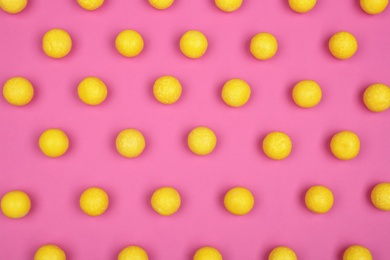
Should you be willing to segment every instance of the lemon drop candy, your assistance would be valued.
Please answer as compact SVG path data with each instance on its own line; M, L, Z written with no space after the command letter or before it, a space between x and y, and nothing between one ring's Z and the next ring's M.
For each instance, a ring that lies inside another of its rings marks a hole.
M266 155L270 158L276 160L280 160L286 158L291 152L292 148L292 144L291 140L287 134L280 132L273 132L271 133L270 133L264 138L263 143L263 150Z
M218 250L212 247L203 247L199 249L198 249L195 254L193 258L193 260L221 260L223 259L222 256Z
M362 8L366 13L371 14L378 14L385 10L389 2L389 0L360 0L360 4Z
M316 2L316 0L289 0L289 4L292 10L299 13L305 13L311 10L315 6Z
M156 80L153 87L153 90L155 98L160 102L164 104L172 104L176 102L180 97L182 92L182 88L180 82L175 77L169 76L163 76Z
M320 101L322 97L322 92L320 87L315 81L311 80L303 80L298 83L294 86L292 95L295 103L299 106L303 108L308 108L316 106Z
M88 77L81 81L78 87L78 94L80 99L85 103L91 105L97 105L101 103L106 99L107 93L107 88L103 81L102 82L99 78L93 77Z
M194 129L193 129L188 136L188 145L191 151L198 155L206 155L210 153L214 150L217 141L216 136L212 130L208 128L204 127L198 127Z
M133 57L138 55L142 51L144 46L144 42L142 36L137 32L133 30L123 30L125 31L120 32L116 38L115 44L117 49L119 53L126 57Z
M224 203L227 210L231 213L237 215L244 215L250 212L254 205L254 198L252 194L248 189L241 187L235 187L227 192L224 198Z
M372 191L371 194L371 200L375 207L381 210L386 211L390 211L390 183L381 183L377 185L376 185Z
M319 185L318 186L314 186L309 189L306 193L305 198L305 203L308 209L313 212L317 213L322 214L327 212L332 208L334 200L332 192L327 188L323 186Z
M7 193L6 193L3 197L1 201L1 208L4 215L10 218L16 219L24 217L29 211L31 207L31 202L29 197L25 192L19 191L12 191Z
M35 260L66 260L66 256L63 250L59 247L55 245L45 245L41 247L40 247L35 254L34 259Z
M161 215L168 216L174 214L179 208L181 204L181 199L179 193L174 189L170 187L164 187L155 191L152 196L151 200L151 204L154 210Z
M364 93L364 102L367 108L372 111L375 112L381 112L387 110L390 106L390 89L387 85L383 84L373 84L366 89Z
M78 4L83 8L87 10L95 10L99 8L104 2L104 0L77 0Z
M116 147L119 153L123 156L129 158L133 158L139 156L143 151L145 147L145 141L144 137L140 131L133 129L126 129L122 131L121 131L117 137L116 142Z
M102 189L100 188L94 187L90 187L92 188L89 188L83 192L80 198L80 206L83 211L87 214L91 216L98 216L104 213L106 210L108 206L109 201L107 193Z
M138 246L128 246L121 251L118 256L118 260L147 260L149 259L147 254L145 250Z
M358 245L354 245L352 246L351 246L347 249L346 250L343 255L343 260L371 260L373 259L371 254L369 250L366 248L362 246Z
M294 251L288 247L280 246L281 247L277 247L272 250L268 258L268 260L297 260L297 257Z
M241 5L243 1L241 0L215 0L215 3L220 10L227 12L231 12L237 10Z
M352 159L357 156L360 150L360 141L357 135L354 133L350 131L342 131L333 136L331 142L330 147L331 145L331 150L335 157L342 160L348 160Z
M65 31L61 29L53 29L47 32L46 32L43 38L42 45L44 51L49 57L56 58L62 58L66 56L70 51L72 47L72 41L70 35Z
M208 45L207 39L201 32L193 30L187 32L181 37L180 42L180 48L183 54L188 57L194 59L199 58L204 55L207 49Z
M27 4L27 0L0 0L0 8L9 13L14 14L21 12L26 6Z
M333 56L339 59L347 59L351 57L356 53L358 46L357 40L356 39L351 33L342 31L337 33L332 36L329 42L329 49Z
M278 48L278 44L276 39L272 34L268 33L259 33L252 38L250 45L250 50L254 57L261 60L266 60L272 58L276 53Z
M48 129L40 136L39 141L39 146L43 153L49 157L58 157L64 154L67 150L69 146L69 141L67 135L62 131L58 129Z
M222 93L222 97L225 103L230 106L233 107L238 107L242 106L247 103L247 102L250 98L251 90L249 86L244 80L238 79L233 79L226 82L223 87Z
M149 0L149 2L154 8L159 9L161 10L166 9L172 5L174 1L175 0Z
M26 79L22 77L14 77L6 81L3 88L3 94L6 100L11 104L17 106L22 106L28 104L32 99L34 94L34 90L32 84Z

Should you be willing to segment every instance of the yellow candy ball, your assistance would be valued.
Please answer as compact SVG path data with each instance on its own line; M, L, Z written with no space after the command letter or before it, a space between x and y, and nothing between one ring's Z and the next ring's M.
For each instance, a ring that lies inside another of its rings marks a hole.
M339 59L347 59L353 56L356 52L358 48L358 44L356 39L351 33L347 32L338 32L332 36L329 42L329 48L333 56Z
M278 44L276 39L272 34L268 33L259 33L252 38L250 45L250 50L254 57L261 60L266 60L272 58L276 53L278 48Z
M198 58L202 56L203 56L207 49L208 45L207 39L201 32L193 30L187 32L181 37L180 44L180 48L183 54L188 57L191 58Z
M316 2L316 0L289 0L289 4L292 10L293 10L299 13L305 13L311 10L315 6Z
M116 147L119 153L123 156L129 158L133 158L139 156L143 151L145 147L145 141L144 137L140 131L133 129L127 129L122 131L121 131L117 137L116 142Z
M9 13L14 14L21 12L26 6L27 4L27 0L0 0L0 8Z
M232 79L225 83L223 87L222 93L222 97L226 104L233 107L238 107L242 106L247 103L250 97L251 91L251 90L248 84L244 81L240 79Z
M250 212L254 205L254 198L252 194L248 189L241 187L235 187L227 192L224 198L224 203L227 210L231 213L237 215L244 215Z
M343 131L333 136L330 146L331 146L331 150L335 157L336 157L342 160L349 160L355 158L358 154L360 150L360 141L357 135L354 133L350 131Z
M59 29L53 29L47 32L46 32L43 38L42 45L44 51L49 57L56 58L61 58L67 55L70 51L72 47L72 41L70 36L66 31Z
M390 106L390 88L384 84L374 84L369 87L368 87L364 93L364 102L368 109L374 112L381 112L387 110Z
M67 150L69 146L69 141L67 135L62 131L58 129L50 129L48 130L47 130L40 136L39 141L39 146L43 153L49 157L58 157L64 154Z
M292 147L292 143L288 135L285 134L281 132L273 132L269 134L268 134L263 141L263 150L266 155L270 158L276 160L280 160L285 158L290 154Z
M327 188L319 185L320 186L314 186L310 188L307 192L305 197L305 201L307 208L313 212L322 214L327 212L332 208L334 200L332 192Z
M294 251L287 247L286 247L280 246L282 247L277 247L272 250L269 256L268 260L297 260L297 257Z
M147 260L149 259L147 254L145 250L140 247L136 246L128 246L121 251L118 256L118 260Z
M41 247L40 247L35 254L34 259L35 260L66 260L66 256L63 250L59 247L55 245L45 245Z
M179 208L181 204L181 199L179 193L174 189L170 187L164 187L155 191L152 196L151 200L151 204L154 210L161 215L168 216L174 214Z
M164 104L172 104L176 102L180 97L182 92L182 88L180 83L175 77L169 76L163 76L156 80L153 87L154 96L155 96L157 100Z
M193 260L222 260L222 256L218 250L214 248L210 247L203 247L199 249L198 249L195 254L193 258Z
M78 94L81 100L85 103L91 105L97 105L101 103L106 99L107 93L107 88L103 81L102 82L99 78L93 77L88 77L81 81L81 82L78 87Z
M103 4L104 0L77 0L77 1L81 7L87 10L94 10L98 8Z
M344 260L371 260L373 259L371 254L369 250L359 245L353 245L355 246L351 246L344 252L343 259Z
M303 80L305 81L301 81L294 86L293 91L293 98L296 104L301 107L305 108L309 108L317 105L320 101L322 97L322 92L320 87L315 81L311 80Z
M223 11L227 12L231 12L236 10L241 6L242 2L242 0L215 0L215 2L218 8Z
M154 8L159 9L161 10L166 9L172 5L174 1L175 0L149 0L149 2Z
M376 185L372 191L371 196L372 203L373 203L376 208L386 211L390 211L390 183L381 183L377 185Z
M90 187L92 188L89 188L83 192L80 198L80 206L83 211L87 214L91 216L98 216L104 213L106 210L108 206L109 202L108 196L107 194L103 189L95 187Z
M28 104L32 99L34 94L34 90L32 85L27 79L20 77L15 77L6 81L6 82L3 88L3 94L6 100L11 104L17 106L22 106Z
M137 32L133 30L125 30L118 34L118 35L115 42L116 48L120 54L121 54L126 57L132 57L136 56L142 51L144 46L144 42L142 36Z
M208 128L204 127L197 127L191 131L188 137L188 145L191 151L199 155L206 155L210 153L214 150L217 141L216 136L213 131Z
M6 193L3 197L1 201L1 207L2 211L7 217L15 219L21 218L25 216L29 211L31 207L31 204L30 199L27 194L21 191L13 191Z
M378 14L382 12L387 6L389 2L389 0L360 0L360 4L362 8L366 13L371 14Z

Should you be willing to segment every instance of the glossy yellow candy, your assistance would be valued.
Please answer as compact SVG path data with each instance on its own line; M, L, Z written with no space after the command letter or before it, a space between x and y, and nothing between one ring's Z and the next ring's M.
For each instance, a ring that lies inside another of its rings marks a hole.
M247 103L250 97L251 91L251 90L248 84L244 81L240 79L232 79L225 83L223 87L222 93L222 97L226 104L233 107L238 107L242 106Z
M327 212L332 208L334 199L333 196L332 192L327 188L319 185L320 186L314 186L310 188L307 192L305 197L305 201L307 208L313 212L322 214Z
M329 42L329 48L333 56L339 59L347 59L353 56L356 52L358 48L358 44L356 39L351 33L347 32L338 32L332 36Z
M360 0L360 4L362 8L366 13L371 14L378 14L385 10L389 2L389 0Z
M122 250L118 256L118 260L147 260L149 259L147 254L145 250L140 247L136 246L128 246Z
M59 247L55 245L44 245L38 249L34 257L34 260L66 260L66 256L63 250Z
M164 104L172 104L176 102L180 97L182 92L182 88L180 83L175 77L169 76L163 76L156 80L154 84L153 90L155 98L159 101Z
M227 12L231 12L237 10L241 5L243 1L241 0L215 0L215 2L218 8L223 11Z
M181 199L179 193L174 189L170 187L164 187L155 191L152 196L151 200L151 204L154 210L161 215L168 216L174 214L179 208L181 204Z
M216 145L217 140L216 136L213 131L208 128L204 127L197 127L191 131L188 137L188 145L192 152L199 155L206 155L212 152L214 149Z
M372 111L375 112L381 112L387 110L390 106L390 89L387 85L383 84L374 84L370 86L369 86L364 93L364 102L367 108Z
M250 45L250 50L254 57L261 60L266 60L272 58L276 53L278 48L278 44L276 39L272 34L268 33L259 33L252 38Z
M162 9L167 9L169 7L173 4L174 0L149 0L149 3L154 7L157 9L164 10Z
M182 37L180 41L180 48L183 54L188 57L191 58L198 58L202 56L203 56L207 49L208 45L207 39L201 32L193 30L186 32Z
M34 90L32 85L27 79L20 77L15 77L10 79L8 79L3 88L3 94L6 100L11 104L17 106L22 106L28 104L32 99L34 94Z
M193 260L222 260L222 256L218 250L214 248L210 247L203 247L199 249L198 249L195 254L193 258Z
M87 10L95 10L101 6L103 4L104 0L77 0L80 6Z
M268 134L263 141L263 149L265 154L270 158L276 160L280 160L285 158L290 154L292 147L292 143L289 137L285 134L281 132L273 132L269 134Z
M93 77L88 77L81 81L81 82L78 87L78 94L81 100L85 103L91 105L97 105L101 103L106 99L107 93L107 88L103 81L102 82L99 78Z
M289 4L292 10L293 10L299 13L305 13L309 11L315 6L316 2L316 0L289 0Z
M142 51L144 46L144 42L142 36L137 32L133 30L125 30L118 34L115 43L117 51L126 57L133 57L138 55Z
M371 254L369 250L359 245L353 245L355 246L351 246L344 252L343 259L344 260L371 260L373 259Z
M39 142L40 149L41 149L43 153L49 157L58 157L64 154L67 150L69 146L69 141L67 135L62 131L58 129L49 129L44 132L40 137Z
M390 211L390 183L381 183L377 185L376 185L372 191L371 196L372 203L373 203L376 208L386 211Z
M237 215L244 215L250 212L254 205L254 198L252 194L248 189L241 187L236 187L228 191L224 198L224 203L227 210L231 213Z
M2 211L7 217L16 219L24 217L29 211L31 207L31 203L28 195L25 193L21 191L12 191L7 193L3 196L3 197L1 201L1 207Z
M133 129L127 129L122 131L121 131L117 137L116 142L116 147L119 153L123 156L129 158L133 158L139 156L143 151L145 147L145 141L144 137L140 131Z
M294 88L293 89L293 98L296 104L301 107L305 108L309 108L317 105L320 101L322 97L322 92L320 87L315 81L311 80L305 80L296 84Z
M332 153L338 158L342 160L348 160L352 159L357 156L360 150L360 141L357 135L354 133L350 131L342 131L333 136L330 146L331 146Z
M83 211L87 214L91 216L98 216L102 214L106 211L107 208L109 203L109 199L107 194L103 189L95 187L91 187L83 192L80 198L80 206Z
M59 29L53 29L44 34L42 45L44 51L49 57L56 58L61 58L66 56L70 51L72 47L72 41L70 36L66 31Z
M269 256L268 260L297 260L297 257L294 251L287 247L281 246L282 247L277 247L272 250Z
M27 0L0 0L0 8L9 13L14 14L21 12L26 6L27 4Z

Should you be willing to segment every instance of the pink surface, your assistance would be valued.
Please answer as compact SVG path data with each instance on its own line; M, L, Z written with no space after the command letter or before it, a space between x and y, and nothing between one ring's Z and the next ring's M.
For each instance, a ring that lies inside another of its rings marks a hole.
M79 7L76 1L52 0L31 0L25 10L17 15L10 15L0 10L0 84L14 76L24 76L32 82L36 93L32 102L24 107L15 107L0 99L0 196L11 190L24 190L32 198L32 209L26 217L18 220L9 219L0 213L0 259L32 259L37 248L49 242L64 248L69 260L96 259L115 259L120 250L128 245L141 245L152 259L165 260L191 259L197 248L210 245L220 250L225 260L245 260L266 259L271 249L281 245L289 246L297 253L299 260L319 260L342 259L342 253L349 245L360 244L370 249L375 260L390 260L388 248L390 240L390 213L377 210L370 202L370 191L378 182L390 182L388 162L390 157L390 112L372 113L365 108L362 99L363 90L373 83L390 84L390 9L377 16L367 15L361 10L357 0L319 1L312 11L303 15L292 12L285 0L264 1L246 0L238 11L228 14L217 9L212 0L176 0L172 7L164 11L155 10L144 0L108 0L99 10L89 12ZM360 136L362 149L358 157L350 161L340 161L331 154L329 144L331 136L340 130L352 130ZM41 50L41 40L45 32L53 28L62 28L69 32L73 40L73 48L69 56L59 60L49 58ZM135 159L126 159L118 154L115 147L115 139L120 130L135 127L145 135L147 146L143 154ZM159 216L151 207L149 201L154 190L163 186L174 186L182 195L182 208L170 217ZM71 147L63 157L51 159L43 155L38 146L39 135L48 128L60 128L68 134ZM323 89L323 100L316 108L302 110L293 103L291 92L293 85L303 79L315 79ZM255 208L247 216L233 216L223 207L223 196L231 187L243 186L252 191L255 198ZM209 127L216 132L218 142L215 151L207 157L196 156L187 148L186 139L190 129L201 125ZM108 85L108 99L102 104L93 108L81 102L77 95L77 84L86 76L98 76ZM270 131L283 131L292 138L293 152L286 160L276 161L266 158L259 143ZM107 212L98 217L89 217L80 210L78 202L80 194L89 186L99 186L108 192L110 203ZM155 79L166 74L176 76L182 83L183 95L176 104L169 106L159 104L153 97L152 86ZM307 210L304 204L304 194L311 185L325 185L333 191L335 198L334 208L328 214L318 215ZM248 82L252 89L252 95L245 107L234 109L224 104L220 96L223 83L232 78L240 78ZM360 48L351 60L340 61L332 57L326 45L332 34L342 30L348 31L356 36ZM195 61L184 57L178 48L180 36L190 28L203 32L209 40L209 48L204 57ZM144 38L145 48L137 58L124 58L115 50L114 41L117 34L124 29L136 29ZM271 32L279 41L279 50L275 57L267 61L255 60L249 52L250 38L260 32Z

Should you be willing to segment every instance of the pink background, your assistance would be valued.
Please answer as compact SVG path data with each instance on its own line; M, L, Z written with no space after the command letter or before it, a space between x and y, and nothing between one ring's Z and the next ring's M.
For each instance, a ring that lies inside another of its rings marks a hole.
M198 247L212 246L220 250L225 260L266 260L272 248L282 245L291 247L301 260L319 260L342 259L342 253L349 245L360 244L370 249L375 260L389 260L390 213L377 210L370 202L370 191L378 182L389 182L390 112L374 113L367 110L362 101L363 89L374 83L390 84L390 8L379 15L369 16L362 11L357 0L319 1L313 10L303 15L291 11L286 0L261 1L246 0L238 11L226 14L215 7L213 0L176 0L172 7L164 11L155 10L144 0L107 0L100 9L90 12L80 8L75 0L30 0L25 10L16 16L0 11L0 85L13 76L24 76L34 84L35 94L33 101L25 107L15 107L0 99L0 196L11 190L24 190L32 199L32 209L26 217L15 221L0 214L0 259L32 259L36 250L44 244L53 243L64 249L69 260L96 259L115 259L122 248L129 245L139 245L148 252L150 259L165 260L191 259ZM53 28L62 28L69 32L73 41L73 49L67 57L57 60L46 57L41 48L41 40L45 32ZM331 136L340 130L351 130L358 134L361 141L361 151L358 157L350 161L340 161L331 154L329 144ZM151 207L149 201L154 190L163 186L173 186L182 195L182 208L170 217L159 216ZM134 127L144 134L147 145L143 154L135 159L127 159L118 154L115 147L115 139L120 130ZM38 145L39 135L48 128L64 129L70 140L70 148L64 156L52 159L42 155ZM310 109L296 107L290 95L293 85L303 79L315 79L323 89L323 99L317 107ZM283 131L291 137L294 149L287 159L280 161L269 160L262 151L260 144L265 135L272 131ZM110 201L109 209L100 217L89 217L80 210L78 202L80 194L90 186L99 186L107 191ZM255 207L247 216L235 216L227 212L223 205L224 194L234 186L243 186L251 190L255 198ZM98 76L108 85L108 97L103 104L93 107L82 103L77 96L77 84L86 76ZM186 139L190 129L202 125L209 127L217 134L218 142L215 151L206 157L197 156L188 149ZM168 106L160 104L153 98L152 85L157 78L168 74L177 77L183 85L183 95L176 104ZM335 198L334 208L325 215L314 214L305 208L304 193L311 185L325 185L333 191ZM235 109L224 104L220 96L223 83L232 78L242 78L252 87L252 96L245 106ZM349 60L341 61L332 57L326 45L332 34L342 30L349 31L357 37L359 48L357 54ZM209 40L209 47L204 57L197 60L187 59L178 48L180 36L190 28L203 32ZM114 43L116 35L124 29L136 29L144 38L145 48L137 58L126 58L117 53ZM256 60L249 52L250 38L260 32L270 32L278 39L279 49L275 57L267 61Z

